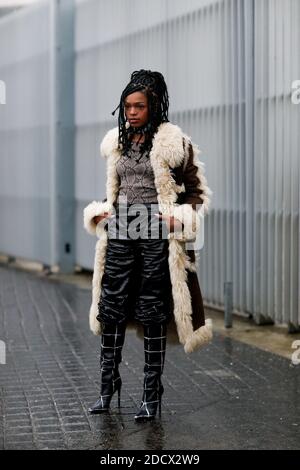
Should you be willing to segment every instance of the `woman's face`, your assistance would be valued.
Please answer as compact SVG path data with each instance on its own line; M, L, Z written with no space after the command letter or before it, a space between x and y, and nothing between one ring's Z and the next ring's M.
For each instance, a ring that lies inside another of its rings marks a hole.
M140 127L144 125L148 122L148 99L146 95L139 91L138 91L126 96L124 102L125 114L127 119L132 127Z

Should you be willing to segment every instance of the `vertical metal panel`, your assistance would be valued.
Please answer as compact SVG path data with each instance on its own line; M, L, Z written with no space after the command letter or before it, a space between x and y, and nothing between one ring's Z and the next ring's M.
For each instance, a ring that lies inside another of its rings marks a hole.
M0 207L1 217L0 252L37 261L51 265L59 265L61 270L68 271L74 269L73 251L74 247L73 210L74 193L73 188L73 104L73 82L74 78L73 63L73 0L62 1L45 1L13 13L0 19L0 76L7 84L7 97L6 104L0 108L1 157L0 164Z
M49 263L51 257L49 223L50 198L49 177L50 166L49 113L49 24L49 2L43 2L30 8L20 10L0 18L0 78L5 81L7 90L6 104L0 107L0 212L1 216L0 251L9 254Z
M54 129L54 151L52 155L53 168L52 179L51 198L54 216L51 224L53 248L52 253L52 261L56 260L61 272L74 272L75 246L74 219L75 217L74 188L74 69L74 0L56 0L51 2L51 27L54 32L51 48L53 58L51 72L52 80L51 87L53 112L51 116L51 124Z
M255 64L255 96L254 100L255 126L254 154L255 162L255 182L256 186L254 206L255 216L255 231L254 254L256 269L254 273L254 289L253 296L256 301L254 313L258 316L269 317L276 322L288 324L292 330L300 325L299 306L299 148L299 108L291 103L291 83L300 76L299 57L295 45L299 43L300 16L300 5L298 1L290 0L285 1L279 0L261 2L255 0L255 29L256 33Z
M254 241L254 215L253 204L255 187L254 182L254 83L254 75L255 71L254 56L254 37L255 33L254 24L254 0L252 0L244 3L244 15L245 35L244 33L245 46L244 53L247 58L245 61L245 125L245 146L244 150L245 162L245 168L243 176L243 183L245 190L245 229L246 235L245 250L245 259L244 263L240 268L245 277L246 283L243 293L245 300L245 308L246 312L253 314L254 310L254 297L253 293L254 275L254 259L253 255Z

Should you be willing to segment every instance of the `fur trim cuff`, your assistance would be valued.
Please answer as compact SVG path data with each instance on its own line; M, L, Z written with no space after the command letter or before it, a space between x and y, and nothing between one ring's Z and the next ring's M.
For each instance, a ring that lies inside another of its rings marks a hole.
M212 338L212 320L210 319L206 319L205 324L205 325L199 328L192 333L185 342L184 349L186 353L190 353L195 351L210 342Z
M84 227L87 231L88 233L92 235L96 235L96 229L97 225L93 222L93 218L96 216L105 214L103 213L112 211L112 205L106 201L107 202L98 202L94 200L94 201L89 204L89 205L85 207L84 212L83 210L84 215L83 220L84 218ZM103 221L101 221L97 224L103 225ZM106 221L104 218L104 223L106 223Z
M89 322L90 330L96 335L101 335L101 323L97 320L98 310L98 304L100 299L101 293L101 282L104 271L107 245L108 239L106 231L103 237L97 241L95 248L94 270L92 284L92 302L89 313ZM100 222L97 227L98 229Z
M177 219L181 221L184 225L183 231L176 231L168 233L168 238L186 242L189 241L194 241L199 233L201 220L199 214L194 210L190 204L182 204L174 207L173 215Z
M197 144L193 143L192 142L194 157L194 163L198 168L197 173L197 177L198 177L200 181L200 185L199 187L202 191L201 198L203 202L203 205L204 215L209 213L211 202L211 198L213 194L213 191L208 187L207 180L205 174L205 163L199 160L199 155L201 152Z
M102 331L102 327L100 322L98 321L96 317L98 314L98 310L97 308L95 312L94 305L91 305L89 315L89 323L90 329L94 335L100 335Z

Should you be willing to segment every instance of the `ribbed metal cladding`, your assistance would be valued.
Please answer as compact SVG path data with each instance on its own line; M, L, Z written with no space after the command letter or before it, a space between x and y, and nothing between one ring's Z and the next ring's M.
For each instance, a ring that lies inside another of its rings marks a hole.
M253 268L253 311L257 314L267 315L279 323L287 323L291 330L300 325L299 298L299 180L299 168L300 154L299 135L300 123L299 118L300 106L291 102L292 81L300 79L300 60L299 55L300 33L300 2L296 0L275 0L263 1L255 0L255 89L254 112L254 187Z
M51 171L51 151L49 127L50 123L50 58L49 54L50 28L50 9L47 1L27 9L22 9L0 18L0 78L6 82L6 105L0 105L0 216L1 220L0 239L0 252L19 257L50 263L51 256L50 213L50 200L51 194L49 182Z
M45 0L15 12L0 19L0 77L6 83L7 95L6 103L0 110L1 153L0 168L0 205L1 217L0 252L58 267L64 272L73 272L75 248L73 212L74 194L74 97L73 86L74 76L73 61L74 1Z

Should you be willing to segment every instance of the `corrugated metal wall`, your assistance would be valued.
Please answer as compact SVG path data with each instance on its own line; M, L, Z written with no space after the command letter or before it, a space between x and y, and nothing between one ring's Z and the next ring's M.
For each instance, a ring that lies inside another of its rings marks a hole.
M0 130L1 148L0 171L0 211L1 215L0 252L14 256L41 262L46 265L59 266L66 272L74 270L75 243L74 238L74 99L73 93L74 73L73 60L74 46L73 42L74 20L73 16L74 4L72 0L45 0L0 18L0 77L6 84L6 104L0 107Z
M289 324L291 329L300 325L299 299L299 106L291 103L291 83L300 78L299 54L300 4L298 0L178 0L87 0L76 2L75 41L75 126L75 145L76 261L79 266L92 268L96 240L86 234L82 226L82 210L89 201L105 197L105 161L99 157L99 145L106 131L117 124L117 117L111 115L133 70L143 68L159 70L164 74L170 94L170 120L179 125L200 146L209 184L213 192L212 208L205 225L205 245L200 254L199 273L203 294L208 305L222 308L224 282L233 281L233 304L236 311L245 314L252 314L258 323L273 321ZM1 243L0 251L19 252L16 244L6 236L6 244ZM15 181L8 166L5 187L14 187ZM26 252L30 258L42 258L34 249ZM1 198L1 213L12 205ZM0 35L9 35L0 22ZM26 164L24 170L33 173L32 168ZM0 189L4 197L10 191ZM45 139L35 139L44 146ZM11 232L11 225L4 233Z
M6 104L0 106L0 212L1 216L0 251L12 255L50 263L51 256L49 223L50 217L50 190L49 177L51 170L49 127L50 89L49 47L50 25L49 3L33 6L30 10L24 9L0 18L0 78L6 83Z

